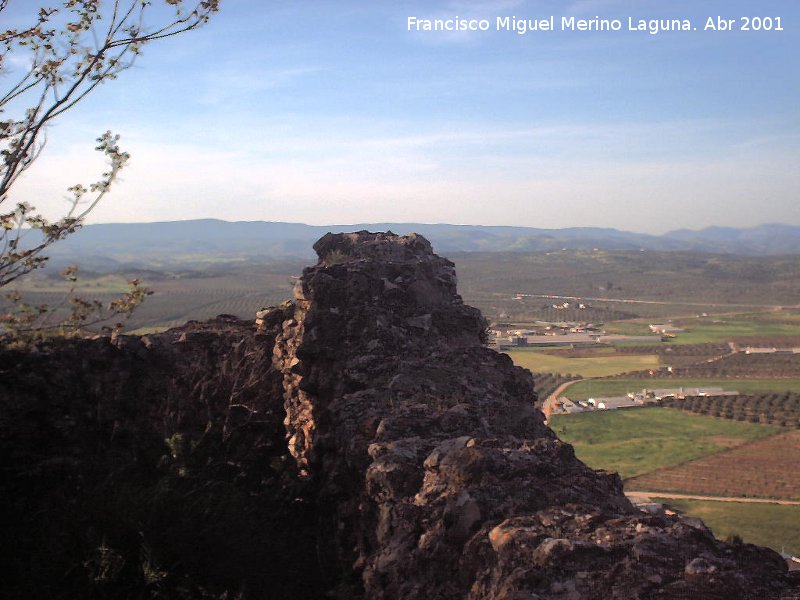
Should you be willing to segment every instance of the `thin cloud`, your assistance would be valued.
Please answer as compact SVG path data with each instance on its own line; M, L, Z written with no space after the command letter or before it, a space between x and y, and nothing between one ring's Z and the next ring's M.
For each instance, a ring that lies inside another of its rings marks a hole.
M262 93L266 91L287 88L298 83L304 78L317 75L325 69L315 66L309 66L271 69L265 70L250 70L247 66L235 65L223 71L207 75L206 83L202 88L201 102L206 105L211 105L215 106L227 103L230 99Z

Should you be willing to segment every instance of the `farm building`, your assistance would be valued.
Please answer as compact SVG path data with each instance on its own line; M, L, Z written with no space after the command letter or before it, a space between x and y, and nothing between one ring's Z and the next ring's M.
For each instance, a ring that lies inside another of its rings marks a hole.
M683 387L679 388L667 388L661 389L643 390L644 394L657 400L668 397L672 397L680 399L692 396L716 396L739 395L739 391L726 391L720 387L706 387L702 388L696 387Z
M685 328L678 327L668 324L650 324L649 328L653 333L662 334L670 334L679 333L685 331Z
M588 334L566 333L567 334L533 335L512 337L505 341L499 341L500 350L510 349L514 347L562 347L593 346L597 345L599 335L593 334Z
M740 351L747 355L762 354L800 354L800 348L754 347L745 347L740 349Z

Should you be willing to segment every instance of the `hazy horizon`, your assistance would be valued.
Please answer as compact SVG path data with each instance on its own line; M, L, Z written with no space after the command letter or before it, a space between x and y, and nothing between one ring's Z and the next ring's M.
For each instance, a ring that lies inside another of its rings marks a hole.
M766 222L737 227L712 224L697 228L681 227L658 233L653 233L618 227L603 227L595 225L585 225L581 226L567 225L560 227L542 227L523 225L505 224L461 223L438 221L410 221L388 220L353 222L348 223L340 222L319 222L291 221L264 219L240 219L234 220L215 217L197 217L189 219L172 219L145 221L120 221L92 222L87 225L142 225L214 220L233 224L240 223L269 223L318 227L352 227L375 224L400 225L416 224L430 226L480 227L513 228L526 228L558 231L568 229L590 229L595 228L614 229L624 233L630 233L659 236L680 230L700 232L706 229L722 228L741 229L756 229L764 227L800 227L800 225L778 222Z
M45 153L15 187L12 201L27 201L55 217L64 209L67 186L94 181L105 166L93 150L95 137L108 128L118 133L133 159L108 198L91 215L88 223L161 221L212 218L322 224L384 222L473 223L544 228L603 227L654 234L712 226L747 227L757 223L800 224L800 78L794 57L800 49L800 5L772 0L753 5L745 0L659 3L628 0L527 0L408 2L349 0L334 4L307 0L286 4L239 0L221 3L221 10L204 29L146 47L135 67L99 89L50 128ZM623 31L431 32L409 30L408 19L495 19L503 17L621 19ZM780 16L784 31L705 31L708 17ZM627 32L628 19L690 19L694 31ZM30 7L12 1L3 15L10 25L26 22Z

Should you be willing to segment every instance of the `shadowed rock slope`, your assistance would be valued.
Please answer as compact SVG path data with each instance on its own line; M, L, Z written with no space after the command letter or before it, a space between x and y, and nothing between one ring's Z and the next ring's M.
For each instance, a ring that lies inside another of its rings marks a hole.
M122 338L118 346L104 340L61 341L32 352L0 351L0 529L4 541L0 546L0 597L12 599L257 598L318 598L327 588L316 565L316 508L286 448L281 374L272 367L272 347L284 315L276 309L258 335L252 323L223 317L204 323L193 323L160 335Z
M315 246L320 261L297 282L294 303L260 312L255 325L224 318L112 346L104 340L60 343L35 353L0 352L2 507L6 527L23 551L5 550L13 575L0 584L25 597L116 597L449 599L532 600L537 599L800 598L800 584L775 552L750 545L729 546L716 540L698 520L642 515L627 502L617 475L592 471L575 458L572 447L558 440L535 409L532 375L483 345L485 324L478 310L464 305L457 294L454 264L435 255L424 237L361 233L326 235ZM37 581L24 576L33 567Z

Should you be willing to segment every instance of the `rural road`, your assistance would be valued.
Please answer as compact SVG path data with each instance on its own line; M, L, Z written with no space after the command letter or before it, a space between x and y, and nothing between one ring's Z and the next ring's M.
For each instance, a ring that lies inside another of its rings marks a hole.
M722 497L679 494L664 492L640 491L629 491L625 490L625 495L631 497L631 496L664 499L679 499L726 502L755 503L762 503L784 505L800 505L800 501L796 501L775 499L753 498Z
M554 405L554 403L568 387L584 379L578 379L563 383L546 398L542 405L542 411L548 419Z

